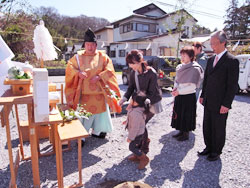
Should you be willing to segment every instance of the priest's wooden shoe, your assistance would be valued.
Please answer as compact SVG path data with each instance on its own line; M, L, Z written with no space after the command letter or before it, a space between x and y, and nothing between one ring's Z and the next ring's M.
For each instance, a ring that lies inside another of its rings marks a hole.
M99 135L93 134L90 136L102 139L105 139L106 135L106 133L105 132L101 132Z
M85 141L83 140L81 140L81 147L84 147L85 143Z

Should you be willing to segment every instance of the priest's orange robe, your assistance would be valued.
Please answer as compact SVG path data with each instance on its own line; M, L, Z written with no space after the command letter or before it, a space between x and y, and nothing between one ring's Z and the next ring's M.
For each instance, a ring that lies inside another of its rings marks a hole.
M75 55L69 60L66 68L65 83L65 93L67 102L69 106L73 106L75 107L78 102L83 105L85 109L93 114L101 113L106 111L106 101L112 109L112 105L109 99L110 98L105 91L104 87L107 87L114 91L119 98L120 96L120 92L117 81L114 68L111 59L103 52L97 50L94 55L87 55L83 49L82 51L78 51L79 67L77 61L77 55ZM87 78L81 80L78 75L79 71L85 71L87 74ZM91 78L98 75L101 79L94 84L89 82ZM115 111L115 109L112 110Z

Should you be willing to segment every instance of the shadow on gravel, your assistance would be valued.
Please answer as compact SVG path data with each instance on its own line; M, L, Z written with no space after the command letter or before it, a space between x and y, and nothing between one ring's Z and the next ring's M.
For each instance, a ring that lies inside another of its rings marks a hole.
M56 156L54 155L44 157L39 157L39 165L40 179L41 185L47 186L47 182L56 181L55 186L56 188L57 182ZM102 158L91 154L90 152L95 149L108 142L108 139L101 139L89 137L86 142L82 150L82 170L97 163L102 160ZM63 169L64 177L74 173L78 173L78 150L76 141L71 141L72 150L63 152ZM22 161L18 169L18 180L22 181L16 183L22 187L30 187L33 183L31 163L30 161ZM9 177L9 168L8 170L0 172L0 175L2 176ZM52 151L51 145L40 148L42 152L45 150ZM78 179L75 180L78 181Z
M199 157L195 164L194 168L192 170L188 171L184 174L184 178L182 187L184 188L188 187L205 188L203 187L212 188L218 188L222 187L219 184L219 178L222 166L221 160L220 159L216 161L213 162L207 161L205 157Z
M244 102L250 104L250 93L243 93L236 95L234 99L235 100L239 102Z
M11 140L12 148L12 149L18 147L19 143L19 139L18 138ZM5 149L8 150L8 144L6 141Z
M90 137L86 139L86 143L82 149L82 169L84 169L97 163L102 160L102 158L95 155L90 154L91 151L95 149L108 142L108 140L106 139L101 139ZM63 152L63 172L64 177L73 173L78 173L78 149L77 147L78 145L76 141L71 142L72 150L70 151ZM40 174L41 182L46 182L47 178L49 180L53 180L57 181L56 168L56 159L54 154L53 156L40 158L40 166L39 164L40 170ZM75 183L77 183L78 179L77 178ZM49 174L49 177L46 175Z
M92 187L99 188L110 188L114 187L114 186L127 181L136 181L142 179L145 175L145 173L146 169L142 170L137 170L137 165L139 164L136 164L127 160L127 158L126 158L118 164L115 164L110 168L105 169L106 172L104 177L102 177L102 174L98 173L93 175L89 181L85 183L85 188L94 188ZM97 182L102 182L97 185L95 183ZM116 178L115 180L113 179Z
M160 143L164 144L160 154L155 156L153 160L151 160L150 164L152 171L148 177L146 178L145 182L154 187L161 187L164 183L166 179L167 179L171 181L175 181L181 179L183 172L179 164L185 157L190 149L194 147L195 137L193 133L190 133L189 140L184 142L179 142L175 139L172 136L173 132L170 133L162 136L160 140L159 139Z
M1 183L0 187L8 187L9 186L10 176L10 171L9 164L7 168L6 166L6 169L0 169L0 177L5 177L0 179L2 180Z

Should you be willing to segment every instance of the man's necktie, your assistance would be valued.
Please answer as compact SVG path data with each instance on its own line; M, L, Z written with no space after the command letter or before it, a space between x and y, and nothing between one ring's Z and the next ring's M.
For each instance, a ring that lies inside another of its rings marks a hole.
M216 56L213 64L213 67L215 67L217 63L219 58L218 58L217 54Z

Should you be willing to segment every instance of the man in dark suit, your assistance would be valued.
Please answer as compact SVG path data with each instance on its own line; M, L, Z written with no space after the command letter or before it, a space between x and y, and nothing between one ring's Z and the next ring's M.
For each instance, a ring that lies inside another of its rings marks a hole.
M198 152L198 155L208 155L207 159L210 161L214 161L219 159L221 153L225 143L226 131L226 123L229 109L231 109L231 105L235 95L238 87L239 67L239 62L234 56L227 52L226 47L227 39L224 31L217 31L211 35L210 44L215 54L216 55L208 59L207 65L205 73L201 97L200 98L200 103L204 105L203 133L205 143L206 147L202 152Z

